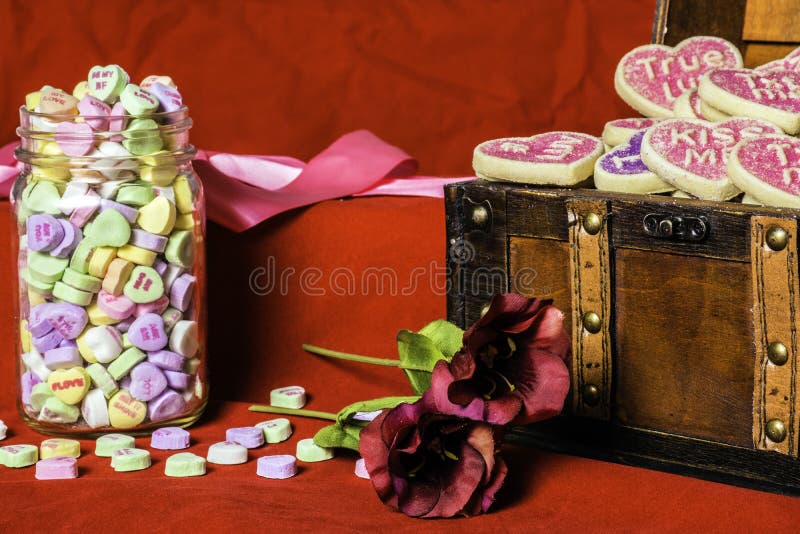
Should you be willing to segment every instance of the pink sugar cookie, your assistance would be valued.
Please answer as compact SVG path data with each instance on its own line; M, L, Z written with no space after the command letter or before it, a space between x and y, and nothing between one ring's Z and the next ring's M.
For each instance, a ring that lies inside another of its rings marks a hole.
M607 147L614 147L624 143L627 143L633 134L642 129L648 128L659 122L661 119L641 118L630 118L626 119L618 119L610 121L605 124L602 136L602 140Z
M738 50L732 43L717 37L698 36L686 39L673 48L662 45L646 45L635 48L620 60L615 73L615 88L622 99L632 107L644 115L650 117L672 117L675 100L684 92L697 86L701 76L712 69L725 68L738 68L742 66L742 58Z
M800 208L800 139L785 135L769 135L761 137L746 139L736 145L730 156L728 163L728 170L731 180L746 193L760 202L769 205L784 207Z
M800 72L786 71L769 71L765 72L746 69L720 69L708 73L702 77L699 87L699 93L702 100L720 111L733 115L752 117L767 120L777 125L786 133L795 134L800 132Z
M784 58L769 62L760 66L756 67L756 71L764 72L773 71L789 71L800 72L800 47L796 48L786 56Z
M675 119L667 120L649 129L643 139L641 154L643 162L662 179L699 198L710 200L727 200L739 194L739 189L730 181L727 171L727 159L734 146L741 140L766 134L781 133L778 127L766 121L742 117L736 117L719 123L713 123L697 119Z
M587 179L592 173L595 161L603 152L603 145L599 138L582 133L568 132L549 132L528 137L506 138L487 141L475 147L473 158L473 167L477 176L490 180L499 180L544 185L573 186Z

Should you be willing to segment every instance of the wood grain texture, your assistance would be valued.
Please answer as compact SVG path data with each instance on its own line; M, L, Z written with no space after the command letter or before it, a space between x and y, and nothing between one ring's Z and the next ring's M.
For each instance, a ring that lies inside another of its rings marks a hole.
M753 443L756 448L773 451L797 457L800 399L797 393L798 314L800 310L800 295L798 295L797 224L795 220L770 217L753 217L751 230L754 341L755 345L753 413ZM776 251L767 246L766 233L773 228L782 228L788 234L788 244L784 249ZM780 342L784 344L788 353L788 361L781 365L773 365L768 356L768 345L773 342ZM765 430L768 422L774 419L782 422L786 429L785 440L772 441Z
M568 243L547 239L536 239L512 236L509 240L509 258L510 290L525 296L552 299L554 305L564 313L564 327L569 333L572 323Z
M454 246L463 241L463 213L462 204L463 188L456 184L451 184L444 187L445 216L446 220L446 238L447 248L445 252L448 277L447 294L447 309L448 321L463 327L464 323L464 293L462 267L462 262L457 260L454 256Z
M744 64L745 68L754 68L776 59L783 58L796 48L800 43L781 44L775 43L747 42L742 52Z
M672 46L689 37L697 35L709 35L721 37L730 41L738 47L742 46L742 30L743 26L746 0L658 0L656 8L653 35L653 42Z
M800 0L747 0L744 12L744 20L742 34L743 40L756 41L787 42L800 42Z
M749 311L751 292L749 264L662 253L620 249L616 251L615 267L616 299L616 417L621 424L698 437L752 448L753 342L753 324Z
M549 189L535 191L527 190L507 190L507 224L510 235L555 239L566 241L568 236L567 223L567 215L563 199L572 192L567 190Z

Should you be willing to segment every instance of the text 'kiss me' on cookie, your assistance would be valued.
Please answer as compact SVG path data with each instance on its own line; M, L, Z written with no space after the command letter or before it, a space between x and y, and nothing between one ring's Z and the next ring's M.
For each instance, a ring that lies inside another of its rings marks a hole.
M699 80L706 72L721 68L739 68L742 64L741 54L733 44L721 38L700 36L686 39L673 48L662 45L647 45L638 47L627 54L620 61L615 72L615 87L618 93L627 103L647 117L671 117L675 100L684 92L698 86Z

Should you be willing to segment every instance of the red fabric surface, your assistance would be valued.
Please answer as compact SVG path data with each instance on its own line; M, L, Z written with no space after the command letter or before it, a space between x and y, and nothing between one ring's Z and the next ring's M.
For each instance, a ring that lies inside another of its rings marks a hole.
M435 1L166 2L0 1L0 142L12 141L23 94L46 83L70 89L93 64L120 63L138 80L150 73L171 74L177 81L196 119L192 137L197 146L229 152L283 154L307 159L344 132L365 127L419 159L421 173L455 175L469 172L472 147L486 138L568 128L599 134L605 121L633 113L613 92L612 75L617 60L629 49L649 40L653 2L613 0L453 2ZM154 452L155 465L148 471L118 474L85 443L79 481L35 482L32 469L0 469L0 531L36 530L213 531L299 530L352 531L499 531L644 530L794 531L800 517L798 500L645 470L508 446L509 479L490 515L465 520L420 522L387 510L367 483L352 474L354 456L343 455L325 463L305 465L297 478L272 482L255 476L255 456L293 451L297 440L311 436L324 423L295 418L296 434L289 442L251 452L251 461L242 466L212 467L206 477L173 480L163 476L164 452ZM299 383L310 391L309 409L332 410L359 399L409 391L399 371L324 360L301 352L303 341L371 355L395 355L394 333L400 328L417 328L446 312L442 287L425 279L442 267L446 250L442 201L406 198L371 198L328 202L287 213L240 236L209 224L209 350L213 406L194 431L193 453L204 454L211 443L224 439L224 429L270 418L246 411L246 401L264 402L271 387ZM0 285L0 417L13 429L5 443L38 443L44 438L26 429L14 410L14 358L11 353L13 295L8 284ZM332 291L333 274L361 282L369 268L392 268L399 288ZM260 295L250 289L253 270L268 267L274 256L276 273L292 273L286 286ZM11 278L9 204L0 202L0 280ZM415 274L417 289L397 294Z

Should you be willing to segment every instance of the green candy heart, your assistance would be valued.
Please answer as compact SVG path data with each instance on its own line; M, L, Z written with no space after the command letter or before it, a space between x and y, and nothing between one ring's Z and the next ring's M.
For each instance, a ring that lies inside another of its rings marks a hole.
M116 196L116 201L125 204L140 207L147 204L155 198L154 190L149 186L131 185L121 187Z
M175 231L169 239L164 253L166 258L169 262L185 268L191 268L194 258L194 239L191 231L185 230L184 231Z
M53 290L54 284L39 280L29 269L23 269L22 274L23 278L26 282L29 290L41 295L51 295Z
M95 66L90 69L87 80L89 90L91 95L110 104L118 97L127 84L128 77L124 70L117 65L110 65L106 66Z
M164 292L164 286L161 278L157 271L150 267L142 266L136 266L132 271L130 277L123 290L124 294L133 302L139 304L153 302L162 296Z
M127 84L120 95L120 101L125 109L130 115L137 116L147 115L156 111L159 106L159 102L155 97L145 90L135 84Z
M99 278L83 273L71 268L67 268L64 272L62 279L64 283L72 287L85 291L95 293L99 292L101 288L102 280Z
M109 208L102 212L96 217L91 226L85 230L84 235L92 241L96 246L103 246L120 247L128 243L131 235L131 230L130 225L125 217L115 209Z
M61 212L56 206L61 199L61 195L56 185L51 182L41 181L29 183L24 189L22 193L22 202L25 207L33 212L42 212L55 215Z
M78 245L73 252L69 265L71 269L75 270L76 272L84 274L88 273L90 260L96 246L91 240L84 238Z
M69 262L67 258L57 258L45 253L30 251L28 257L28 267L32 275L35 275L35 278L44 282L53 283L60 280Z
M163 141L158 130L158 124L151 119L134 119L130 124L127 129L123 132L124 140L122 141L123 147L133 154L140 156L152 154L159 151L163 146Z

